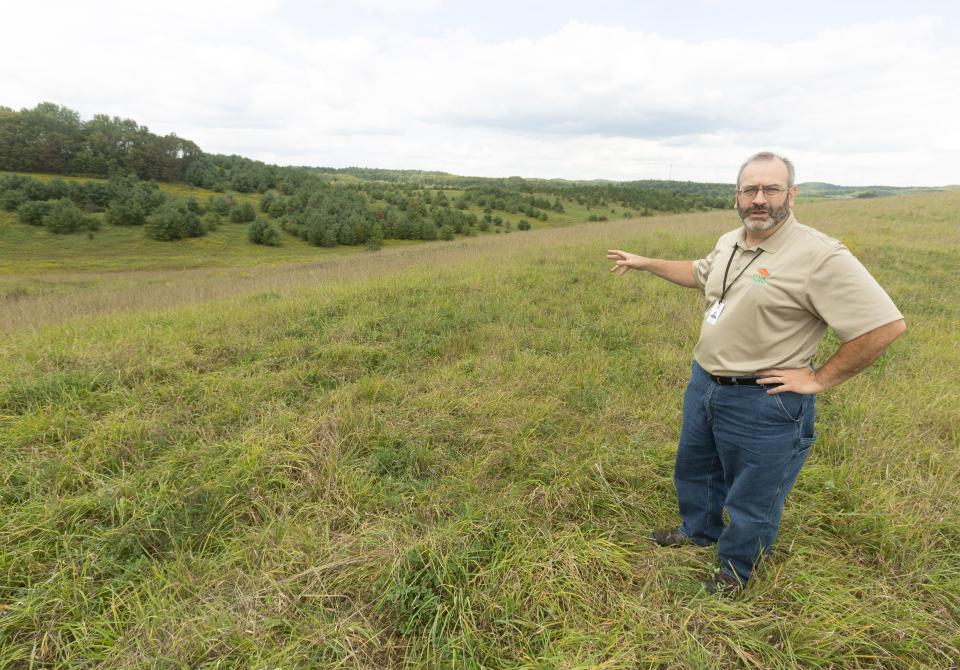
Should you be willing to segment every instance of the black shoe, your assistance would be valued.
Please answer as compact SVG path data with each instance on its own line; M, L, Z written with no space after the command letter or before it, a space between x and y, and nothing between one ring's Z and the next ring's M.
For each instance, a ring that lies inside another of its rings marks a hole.
M680 532L676 529L660 529L652 532L651 537L656 544L666 547L675 547L695 544L689 537Z
M710 594L716 594L724 596L736 596L744 589L745 585L740 579L721 570L709 580L703 584L705 591Z

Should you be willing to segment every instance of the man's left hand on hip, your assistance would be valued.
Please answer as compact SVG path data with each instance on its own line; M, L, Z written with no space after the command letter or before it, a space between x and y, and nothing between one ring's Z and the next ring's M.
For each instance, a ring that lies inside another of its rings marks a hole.
M757 382L761 384L782 384L767 390L767 393L772 395L784 392L793 392L803 394L815 394L825 389L823 385L818 382L815 371L808 367L794 369L771 369L761 370L756 373L758 377Z

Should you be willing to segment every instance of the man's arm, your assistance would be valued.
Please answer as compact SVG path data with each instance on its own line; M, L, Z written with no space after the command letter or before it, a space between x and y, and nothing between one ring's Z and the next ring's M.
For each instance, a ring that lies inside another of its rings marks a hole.
M782 385L768 390L768 395L789 391L805 394L817 393L838 385L871 365L893 341L906 331L905 321L900 319L874 329L841 345L834 354L820 369L815 372L809 368L793 369L770 369L757 372L759 383L775 383L782 382Z
M621 276L630 269L646 271L681 286L691 288L700 288L695 278L693 267L693 261L685 260L665 260L648 258L619 250L608 250L607 258L615 261L615 265L611 268L611 272L615 271Z

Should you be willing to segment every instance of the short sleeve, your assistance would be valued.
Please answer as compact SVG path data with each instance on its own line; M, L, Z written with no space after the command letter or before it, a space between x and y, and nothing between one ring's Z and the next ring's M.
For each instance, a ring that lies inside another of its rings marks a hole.
M834 330L842 341L846 342L886 324L902 319L902 315L890 297L857 258L845 247L840 245L830 251L810 275L807 282L807 296L811 307L818 317Z
M705 289L706 283L717 254L719 253L720 246L719 244L704 258L693 261L693 272L695 280L702 292Z

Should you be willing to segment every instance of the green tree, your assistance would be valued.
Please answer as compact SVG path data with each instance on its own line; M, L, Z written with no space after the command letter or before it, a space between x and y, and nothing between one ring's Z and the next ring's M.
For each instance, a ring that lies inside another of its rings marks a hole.
M99 229L99 222L93 217L84 213L71 200L61 199L52 202L44 221L44 226L53 233L64 234L86 231L95 231Z
M439 231L433 222L425 219L420 225L419 235L419 239L430 241L438 239Z
M1 192L0 195L0 207L6 211L17 211L22 204L27 201L27 197L24 191L19 189L12 189Z
M220 195L217 195L208 197L207 208L222 216L228 216L234 204L233 196L229 195L224 196Z
M251 203L247 202L243 202L233 208L230 212L230 220L235 223L252 223L256 218L256 213Z
M204 228L207 232L212 232L217 230L220 226L222 222L222 217L214 211L208 211L202 216L201 221Z
M148 237L157 240L176 240L191 237L198 237L206 233L198 216L189 210L185 202L181 200L172 200L163 205L147 218L145 232Z
M370 228L370 232L366 242L366 249L370 251L376 251L382 248L384 239L383 226L379 223L375 223Z
M268 213L276 197L273 191L267 191L261 195L259 202L259 208L262 213Z
M279 218L285 215L287 209L286 205L286 201L283 197L274 198L269 208L269 215L274 218Z
M18 218L23 223L30 225L38 226L43 225L44 219L50 211L51 205L48 201L28 201L21 204L17 211Z
M193 213L201 216L205 213L205 209L201 203L193 196L189 196L186 200L186 204L188 209Z
M329 247L331 248L337 246L337 231L331 224L320 229L319 242L320 246Z
M137 225L143 225L146 221L147 213L141 204L133 199L119 199L111 202L106 211L106 218L108 222L114 225L124 225L128 226Z
M267 221L262 219L258 219L251 223L248 229L248 238L252 243L270 246L280 246L280 232L273 223Z
M191 162L184 173L184 180L188 183L195 186L212 190L215 190L222 185L222 178L219 169L213 160L207 156L201 156Z

